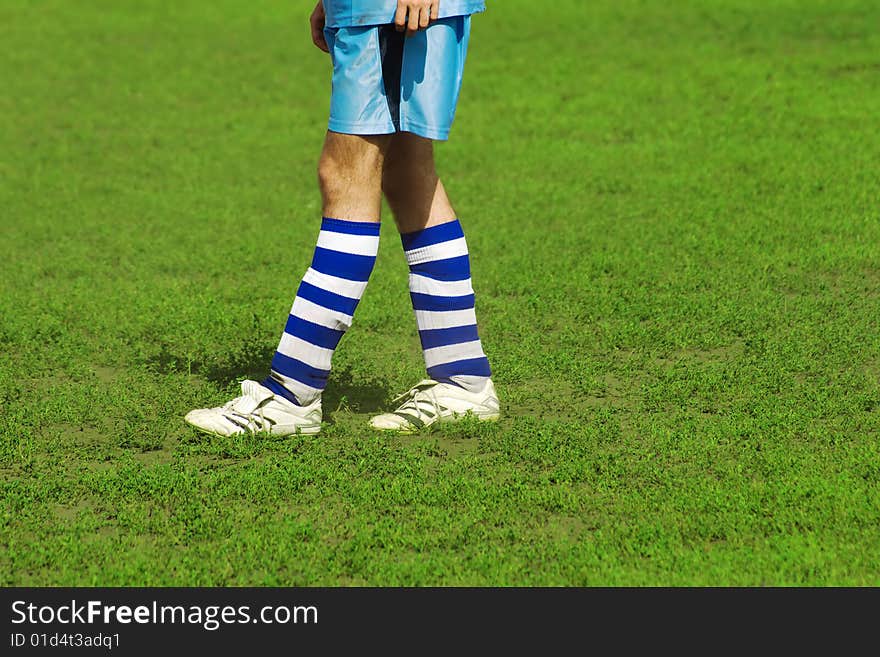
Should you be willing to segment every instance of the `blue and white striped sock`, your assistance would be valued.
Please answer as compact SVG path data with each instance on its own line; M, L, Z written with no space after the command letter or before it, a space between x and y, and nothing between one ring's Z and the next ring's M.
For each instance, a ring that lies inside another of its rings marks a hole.
M346 330L351 326L355 310L363 294L374 265L379 246L380 224L371 222L354 222L323 217L322 224L312 262L301 282L277 350L272 360L270 375L262 383L265 387L297 404L308 405L318 398L326 386L334 351Z
M468 251L461 223L457 220L400 236L410 270L409 286L425 360L428 376L436 381L458 385L473 392L482 390L491 374L490 366L479 339L475 311L475 298L472 286Z

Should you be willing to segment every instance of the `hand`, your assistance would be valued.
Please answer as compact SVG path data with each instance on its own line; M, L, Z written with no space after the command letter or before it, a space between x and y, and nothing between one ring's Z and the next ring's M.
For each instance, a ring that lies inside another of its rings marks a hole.
M407 36L414 34L417 30L427 28L431 20L436 20L439 15L440 0L398 0L394 22L397 32L407 31Z
M319 0L309 19L310 21L311 34L313 42L317 47L325 52L330 52L324 36L325 18L325 12L322 1Z

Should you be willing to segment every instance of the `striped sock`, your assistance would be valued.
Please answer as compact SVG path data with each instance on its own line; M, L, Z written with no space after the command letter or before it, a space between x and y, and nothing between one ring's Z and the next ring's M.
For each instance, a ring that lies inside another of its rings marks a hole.
M373 268L378 250L380 229L380 223L346 221L324 217L312 262L301 282L277 350L272 360L270 375L262 383L265 387L297 404L308 405L317 399L325 388L330 371L332 355L344 333L351 325L354 313L364 291Z
M468 251L461 223L457 220L400 236L410 270L409 286L425 360L428 376L436 381L458 385L472 392L481 391L491 373L489 362L483 351L478 334L475 311L475 298L471 280Z

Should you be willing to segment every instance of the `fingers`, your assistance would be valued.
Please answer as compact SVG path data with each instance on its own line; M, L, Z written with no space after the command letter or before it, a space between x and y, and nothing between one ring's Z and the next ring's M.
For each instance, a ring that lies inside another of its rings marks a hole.
M419 8L411 7L409 11L409 18L407 26L407 30L408 36L413 34L419 29L420 23L420 15L421 11Z
M395 25L397 32L402 32L406 27L406 21L407 13L409 8L407 3L403 0L399 0L394 20Z
M394 19L395 29L399 32L406 31L408 36L421 29L427 28L431 22L439 17L439 1L417 0L398 0L397 8Z
M431 11L430 7L423 7L420 11L418 25L420 29L424 29L429 25L431 18Z

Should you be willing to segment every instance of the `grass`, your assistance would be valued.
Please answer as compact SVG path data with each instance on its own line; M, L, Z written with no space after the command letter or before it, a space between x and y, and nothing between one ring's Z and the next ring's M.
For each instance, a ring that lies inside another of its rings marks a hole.
M406 267L391 221L383 224L380 257L352 329L335 355L322 436L286 439L202 438L181 422L188 409L227 401L243 378L265 375L298 282L311 257L321 212L314 172L328 110L329 62L308 40L308 3L144 0L6 0L0 8L0 256L0 548L2 585L877 586L880 582L880 76L880 6L868 0L555 1L552 11L528 0L489 1L489 12L475 19L468 67L452 140L438 149L439 167L468 234L481 334L506 411L498 425L466 423L399 438L372 434L365 420L424 375L406 284Z

